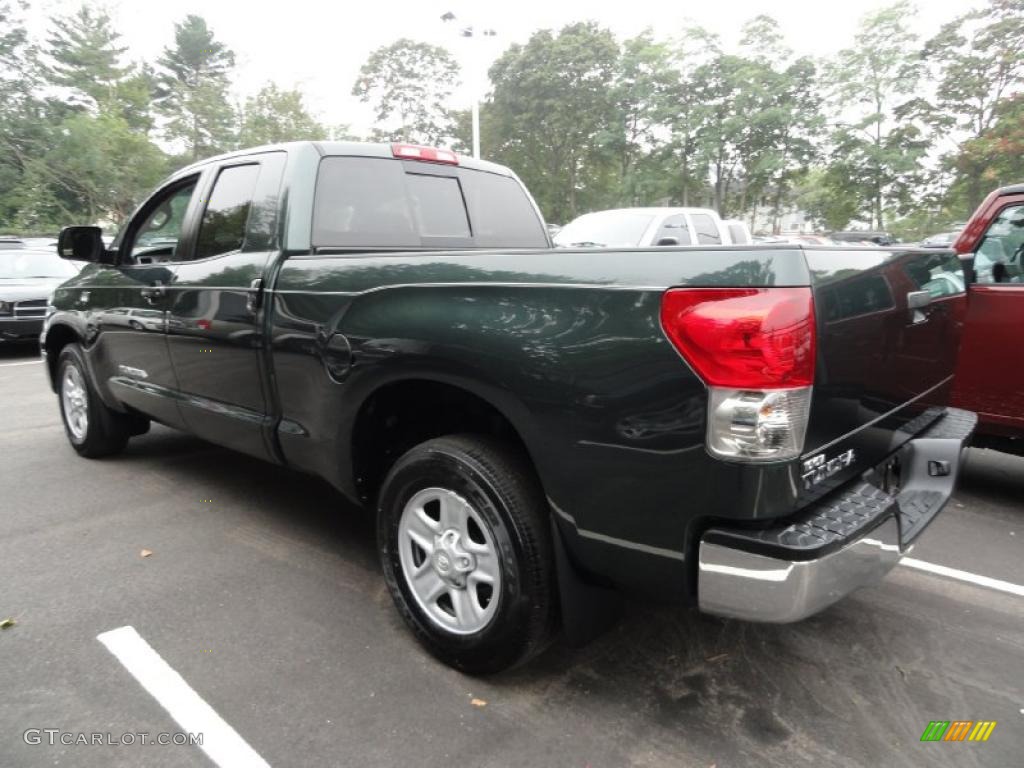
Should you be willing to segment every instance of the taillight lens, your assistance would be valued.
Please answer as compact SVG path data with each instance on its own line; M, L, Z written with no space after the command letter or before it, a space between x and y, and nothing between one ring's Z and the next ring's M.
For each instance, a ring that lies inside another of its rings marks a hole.
M662 299L661 324L671 342L709 387L707 446L713 454L742 461L778 461L797 457L803 449L815 369L815 332L813 302L810 288L686 288L668 290Z

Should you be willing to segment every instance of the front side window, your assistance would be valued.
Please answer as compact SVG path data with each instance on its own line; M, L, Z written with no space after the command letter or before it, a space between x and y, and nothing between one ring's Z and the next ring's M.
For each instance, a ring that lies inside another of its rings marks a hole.
M1024 257L1024 205L1014 205L1003 209L990 226L975 255L974 269L978 283L1006 283L1017 284L1024 283L1024 270L1022 270L1022 257Z
M715 222L708 214L692 214L692 220L699 244L708 244L721 245L721 235Z
M234 252L240 250L244 242L247 223L260 166L252 164L225 168L220 171L215 183L200 226L195 258L202 259Z
M177 186L156 202L135 234L135 239L131 247L131 253L134 259L144 261L155 259L164 260L174 260L182 234L185 215L196 187L196 178Z

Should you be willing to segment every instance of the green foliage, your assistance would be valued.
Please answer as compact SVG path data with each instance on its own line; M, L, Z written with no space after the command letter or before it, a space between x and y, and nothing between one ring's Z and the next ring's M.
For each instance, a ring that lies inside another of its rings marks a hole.
M777 231L786 213L801 209L823 229L844 229L862 223L913 239L961 223L992 186L1024 181L1024 7L1019 0L976 0L923 45L908 30L913 8L902 1L865 17L851 46L822 62L793 55L776 20L763 13L741 26L738 46L725 51L719 38L696 26L665 39L648 30L621 42L594 22L535 32L526 43L511 45L490 68L491 92L481 108L482 143L487 157L507 164L524 179L550 220L564 222L587 210L632 205L706 205ZM30 36L23 21L26 0L0 0L0 229L52 230L66 223L118 223L170 167L237 147L308 138L351 139L347 126L324 126L313 118L300 92L269 83L235 109L230 98L235 57L199 16L190 15L174 26L174 42L153 62L127 62L124 44L108 12L89 3L52 19L42 37ZM374 109L373 138L470 148L470 113L449 108L460 73L447 49L402 38L370 53L351 92Z
M82 104L93 108L116 101L118 88L130 71L120 63L126 48L119 46L119 35L113 28L109 14L82 4L76 12L68 16L57 16L50 20L51 30L47 43L48 57L51 62L48 68L49 83L71 90L71 104Z
M973 210L981 201L995 179L1004 178L1007 171L1016 179L1024 178L1014 167L1021 154L1006 154L1014 149L1014 143L994 141L997 120L1005 123L999 130L1005 133L1010 127L1006 121L1006 115L1017 110L1013 94L1024 82L1024 9L1019 0L991 0L986 7L968 12L947 23L923 48L922 57L938 81L937 96L933 104L923 104L923 112L936 127L960 139L944 155L945 166L955 171L955 179L950 188L950 203L961 211Z
M328 131L312 117L306 109L301 91L281 89L273 83L267 83L255 96L248 99L242 111L238 142L241 147L249 147L298 140L322 140L328 138Z
M453 125L446 105L458 82L459 67L450 53L444 48L403 38L374 51L361 69L351 93L372 106L378 124L374 139L437 145L452 135Z
M549 30L536 31L525 45L513 44L490 68L493 95L484 108L484 147L492 147L491 156L517 170L551 220L565 222L583 211L612 203L609 194L622 167L614 162L613 146L623 147L620 131L622 115L612 92L620 50L611 32L589 22L569 25L556 33Z
M175 24L175 45L165 50L158 62L161 72L158 78L157 105L166 122L163 131L169 140L182 142L187 157L196 160L227 150L233 145L235 118L228 95L231 74L235 62L233 52L217 39L201 17L189 14L183 22Z
M21 186L16 225L35 231L57 228L63 224L75 221L90 223L106 218L117 224L129 214L138 202L168 171L166 157L145 135L135 130L120 115L103 113L95 117L84 112L72 115L63 121L56 133L60 140L47 149L39 147L26 163L25 181Z
M906 213L913 202L915 190L923 188L922 162L930 145L922 126L909 117L924 72L916 50L916 39L905 23L915 12L905 0L880 10L864 18L855 37L855 47L841 50L829 67L827 77L834 94L835 107L844 118L835 124L831 138L831 173L827 175L828 188L837 196L857 201L855 218L868 222L871 227L884 230L887 210Z

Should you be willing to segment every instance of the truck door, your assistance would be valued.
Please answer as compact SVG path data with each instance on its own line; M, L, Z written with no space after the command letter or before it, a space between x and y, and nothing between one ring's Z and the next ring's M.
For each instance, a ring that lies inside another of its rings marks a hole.
M195 216L196 192L200 176L196 174L172 182L155 193L133 218L119 240L117 265L97 272L93 284L88 286L87 319L89 333L95 334L96 344L90 355L98 380L107 386L116 399L168 425L181 427L182 423L175 395L177 385L169 358L164 330L168 303L168 287L173 279L173 263L189 246L191 223Z
M167 335L170 358L179 383L180 407L186 427L196 435L261 458L274 459L268 432L271 422L269 388L263 348L263 280L275 250L278 195L286 154L275 152L234 159L210 171L205 180L195 245L190 259L177 264L174 284L170 287Z
M981 423L980 432L1008 437L1018 435L1024 430L1024 355L1020 354L1019 336L1024 324L1024 201L1021 196L1007 196L1003 207L994 218L974 254L975 281L969 288L967 319L957 367L954 394L955 405L978 412Z

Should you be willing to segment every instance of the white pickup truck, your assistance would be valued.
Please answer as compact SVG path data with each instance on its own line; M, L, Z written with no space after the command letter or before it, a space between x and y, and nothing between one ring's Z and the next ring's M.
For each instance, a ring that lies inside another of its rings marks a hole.
M734 220L722 220L715 210L704 208L662 207L646 207L605 210L581 215L560 230L553 240L558 247L629 247L707 245L746 245L752 242L749 230L742 222Z

